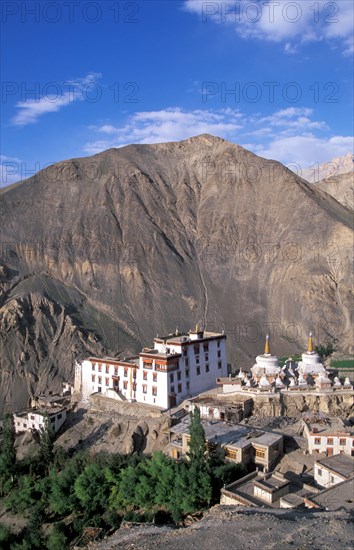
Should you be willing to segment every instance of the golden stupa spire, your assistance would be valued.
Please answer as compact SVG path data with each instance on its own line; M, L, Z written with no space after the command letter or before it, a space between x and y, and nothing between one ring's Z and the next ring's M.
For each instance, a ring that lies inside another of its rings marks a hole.
M313 345L312 332L310 332L309 335L308 343L308 347L307 351L308 353L312 353L313 351Z
M198 321L196 324L195 332L199 332L199 330Z
M267 333L266 338L264 354L266 355L270 355L270 349L269 340L269 336Z

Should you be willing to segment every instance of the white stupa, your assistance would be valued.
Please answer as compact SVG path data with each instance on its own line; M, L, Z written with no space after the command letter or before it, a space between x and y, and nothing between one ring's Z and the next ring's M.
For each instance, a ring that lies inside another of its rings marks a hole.
M342 385L339 378L337 376L336 378L335 376L334 381L333 387L336 388L341 388L342 386Z
M309 375L316 377L323 374L326 378L326 368L322 365L320 356L313 350L313 344L312 333L310 332L308 343L308 348L306 352L302 354L302 360L298 364L298 373L305 378Z
M251 369L252 375L256 382L260 383L261 378L265 377L269 383L275 380L278 376L281 370L278 364L278 359L276 356L272 356L270 352L269 337L267 334L266 339L264 354L256 357L256 362Z

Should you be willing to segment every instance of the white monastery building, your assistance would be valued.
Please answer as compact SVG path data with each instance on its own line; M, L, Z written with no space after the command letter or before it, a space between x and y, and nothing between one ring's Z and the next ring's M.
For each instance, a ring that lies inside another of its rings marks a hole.
M92 357L75 366L75 391L80 391L83 401L87 400L92 393L100 393L107 397L158 406L164 409L173 408L179 404L185 399L215 387L217 377L227 376L226 341L226 335L222 333L214 333L200 330L197 325L195 330L191 330L187 333L178 332L162 337L154 338L154 348L144 348L138 356L123 359L103 358Z
M39 431L45 427L45 417L47 414L56 433L64 423L66 419L66 408L59 408L45 409L33 409L14 414L15 429L16 433L20 433L24 431L30 431L35 430Z

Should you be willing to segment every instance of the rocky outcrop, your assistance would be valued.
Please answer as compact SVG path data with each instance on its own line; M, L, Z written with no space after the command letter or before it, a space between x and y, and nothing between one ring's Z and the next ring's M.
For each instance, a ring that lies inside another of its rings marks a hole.
M49 167L27 180L4 189L1 204L0 320L1 324L0 371L0 411L26 406L29 395L48 389L58 390L63 379L73 382L74 362L92 354L117 355L139 350L155 336L176 329L187 330L197 322L204 322L210 330L224 328L228 337L229 360L233 362L235 354L248 360L259 352L266 332L270 332L278 354L301 350L309 328L314 329L318 340L337 338L343 352L352 348L351 316L353 299L351 265L353 235L349 211L330 196L299 178L279 163L260 158L241 147L219 138L205 135L179 142L151 145L135 145L106 151L92 157L65 161Z

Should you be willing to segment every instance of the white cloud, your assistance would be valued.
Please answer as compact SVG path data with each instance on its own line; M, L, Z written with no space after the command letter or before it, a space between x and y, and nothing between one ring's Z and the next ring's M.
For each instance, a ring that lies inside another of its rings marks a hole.
M353 144L353 137L347 136L336 136L321 138L311 135L296 135L298 136L286 137L273 140L267 146L262 149L258 149L257 154L266 158L277 160L285 164L294 163L303 169L313 165L317 163L321 164L335 157L342 156L352 150Z
M334 136L329 134L327 125L322 121L314 120L314 110L306 107L291 107L279 110L265 117L260 112L249 116L231 108L188 111L175 107L157 111L137 112L129 117L123 125L106 124L90 127L91 132L97 134L97 139L85 144L83 149L86 153L94 154L113 147L121 147L130 143L155 143L181 140L203 133L210 133L239 144L261 156L274 159L286 164L291 163L306 168L316 163L322 163L337 156L341 156L352 149L353 138L348 136ZM326 138L323 134L326 129Z
M64 107L76 101L81 101L85 99L85 94L89 93L90 87L95 86L97 80L101 75L98 73L91 73L80 79L68 81L63 84L55 83L53 87L56 91L55 95L51 94L34 99L29 99L16 103L17 112L11 121L12 125L19 126L24 126L30 124L36 123L39 118L45 114L58 111ZM47 89L50 89L49 84Z
M353 34L352 27L354 11L352 0L336 0L336 2L329 2L325 0L318 0L314 3L310 2L291 2L287 0L268 1L260 2L245 0L234 1L230 0L207 2L200 0L185 0L184 8L189 12L198 14L204 23L226 24L234 26L236 33L244 39L250 38L280 43L284 43L284 51L289 54L297 53L299 44L311 41L339 41L345 49L343 53L348 55L353 47Z
M231 139L237 135L237 131L242 127L242 116L238 111L227 108L218 110L197 110L187 111L180 108L169 108L159 111L137 112L128 119L125 125L116 127L110 124L106 124L96 128L96 132L112 136L108 139L101 139L85 144L84 151L88 153L93 154L112 147L120 147L128 143L155 143L179 140L198 134L209 133Z

